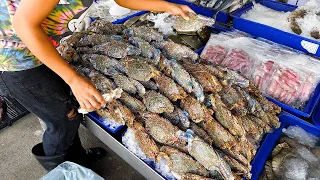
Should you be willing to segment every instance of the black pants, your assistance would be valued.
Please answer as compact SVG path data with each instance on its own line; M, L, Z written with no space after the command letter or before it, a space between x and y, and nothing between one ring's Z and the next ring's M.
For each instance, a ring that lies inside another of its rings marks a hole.
M77 110L77 104L70 94L69 86L57 75L47 67L44 65L28 70L11 72L3 72L0 76L0 90L2 95L7 96L9 95L15 98L27 109L39 117L46 123L47 127L43 137L43 146L46 156L62 155L72 143L75 136L78 136L77 133L80 123L82 119L82 115L78 114L70 119L68 116L72 109Z

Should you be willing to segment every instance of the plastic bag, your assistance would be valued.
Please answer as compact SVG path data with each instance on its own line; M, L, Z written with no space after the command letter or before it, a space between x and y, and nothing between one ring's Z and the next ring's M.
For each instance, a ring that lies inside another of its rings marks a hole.
M54 169L52 170L46 175L39 180L103 180L105 179L98 175L96 173L89 169L72 162L66 161L58 166Z

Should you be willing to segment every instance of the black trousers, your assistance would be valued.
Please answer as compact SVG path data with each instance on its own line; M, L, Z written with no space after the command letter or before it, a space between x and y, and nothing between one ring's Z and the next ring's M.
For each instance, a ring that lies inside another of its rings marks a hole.
M47 127L43 137L43 146L46 156L52 156L64 154L70 145L72 145L73 139L79 140L78 134L77 134L80 123L83 119L82 115L77 114L71 118L67 116L73 109L77 112L77 103L71 95L69 86L56 74L44 65L40 66L29 70L9 72L0 72L0 93L5 96L9 95L13 97L27 109L39 117L46 123Z

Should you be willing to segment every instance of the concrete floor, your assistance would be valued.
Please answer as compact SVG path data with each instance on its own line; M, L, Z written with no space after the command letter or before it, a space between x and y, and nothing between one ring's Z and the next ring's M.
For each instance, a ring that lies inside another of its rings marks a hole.
M36 115L30 114L16 122L10 127L0 130L0 180L36 180L41 178L47 173L34 158L31 153L31 148L37 143L41 142L41 127ZM95 147L104 147L107 151L106 157L96 163L93 170L107 180L143 180L144 178L136 171L111 150L92 134L85 127L81 126L79 132L84 148Z

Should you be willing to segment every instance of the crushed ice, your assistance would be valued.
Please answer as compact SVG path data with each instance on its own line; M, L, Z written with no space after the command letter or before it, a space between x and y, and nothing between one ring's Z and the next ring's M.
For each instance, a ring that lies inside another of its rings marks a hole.
M153 161L149 158L147 156L141 149L139 146L135 137L134 131L132 129L128 128L126 132L122 137L122 142L126 148L138 157L146 162L151 162Z
M161 158L159 162L157 163L156 163L155 167L156 171L158 171L163 176L167 179L170 180L175 180L175 178L168 165L168 161L164 158Z
M175 34L173 30L173 22L168 22L164 20L171 14L165 13L161 13L154 15L156 14L151 13L148 17L148 20L155 23L154 28L157 28L159 32L163 33L165 35L170 35Z
M254 7L246 13L241 16L242 18L263 24L279 29L284 31L293 33L293 32L290 27L290 23L288 20L289 15L290 17L291 12L282 12L273 10L258 3L254 3ZM301 6L296 10L305 9L307 10L308 14L305 15L305 17L296 19L296 21L302 31L302 32L301 36L314 39L310 34L312 31L316 30L320 31L320 16L318 15L320 7L320 1L318 0L310 0L308 3L303 6Z

